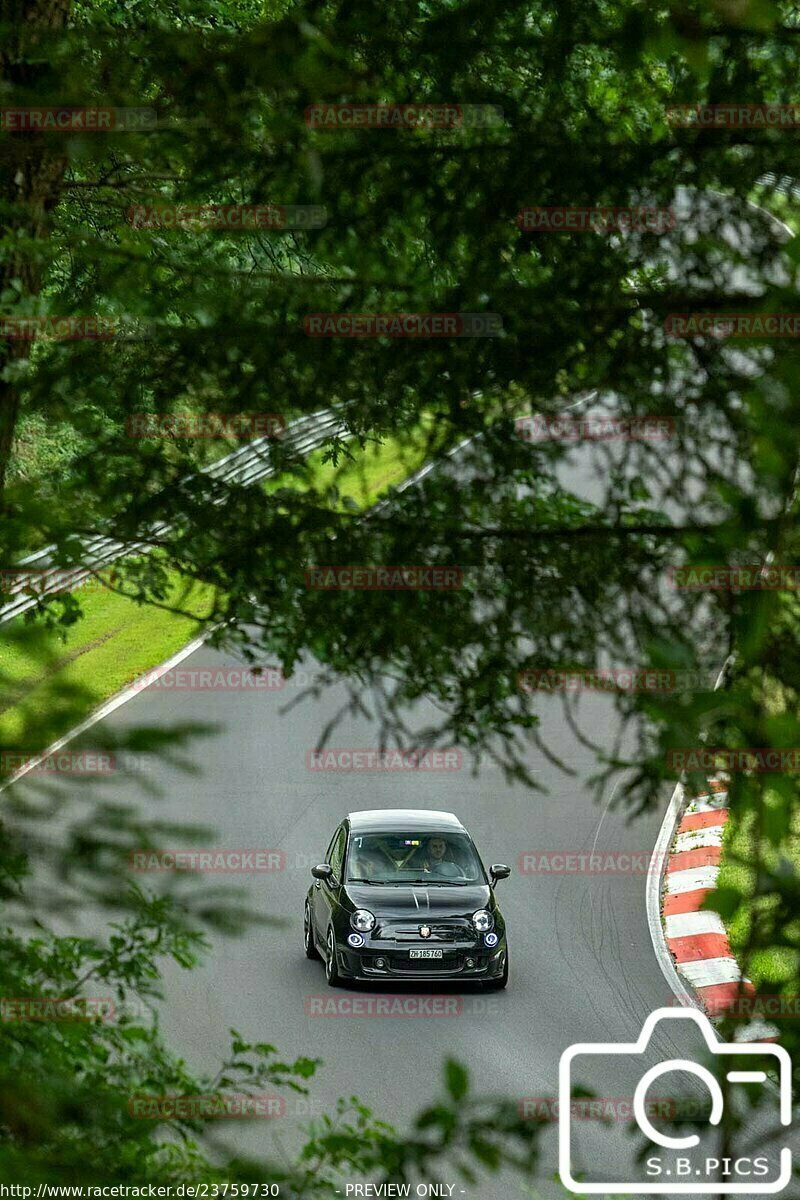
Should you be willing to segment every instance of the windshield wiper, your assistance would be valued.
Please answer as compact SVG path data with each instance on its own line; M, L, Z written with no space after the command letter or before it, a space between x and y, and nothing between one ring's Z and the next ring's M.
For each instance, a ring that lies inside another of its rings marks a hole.
M382 886L391 881L376 880L363 878L364 877L351 877L346 881L349 883L361 883L378 886Z

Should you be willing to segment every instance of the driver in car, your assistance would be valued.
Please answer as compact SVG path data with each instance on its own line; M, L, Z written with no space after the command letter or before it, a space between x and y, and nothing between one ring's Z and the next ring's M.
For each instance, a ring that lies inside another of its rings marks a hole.
M445 838L438 836L433 836L428 841L422 867L425 872L445 878L456 878L461 876L461 871L449 856L450 850Z

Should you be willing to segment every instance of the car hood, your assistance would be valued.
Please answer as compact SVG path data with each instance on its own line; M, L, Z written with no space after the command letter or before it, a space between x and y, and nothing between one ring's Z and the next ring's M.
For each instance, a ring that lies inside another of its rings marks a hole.
M437 916L471 916L477 909L490 907L491 889L487 884L449 886L400 884L396 885L374 886L347 883L344 888L354 906L368 909L383 919Z

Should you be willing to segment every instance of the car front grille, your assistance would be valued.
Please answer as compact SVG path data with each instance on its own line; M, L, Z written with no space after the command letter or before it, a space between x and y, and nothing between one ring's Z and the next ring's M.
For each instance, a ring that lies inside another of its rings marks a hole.
M463 970L463 957L450 955L439 959L411 959L407 957L391 956L388 961L390 970L394 972L421 974L430 973L454 972Z

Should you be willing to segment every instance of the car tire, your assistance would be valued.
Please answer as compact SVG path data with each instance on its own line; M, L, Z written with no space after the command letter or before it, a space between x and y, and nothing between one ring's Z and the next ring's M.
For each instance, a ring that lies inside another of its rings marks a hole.
M304 907L304 945L306 958L313 960L319 960L320 956L315 944L311 919L310 907L307 900Z
M506 951L503 972L500 976L487 982L485 986L486 990L493 991L503 990L507 987L509 979L509 957L507 949Z
M328 933L325 966L326 980L329 986L334 988L340 986L341 982L339 974L336 956L334 934L332 927Z

